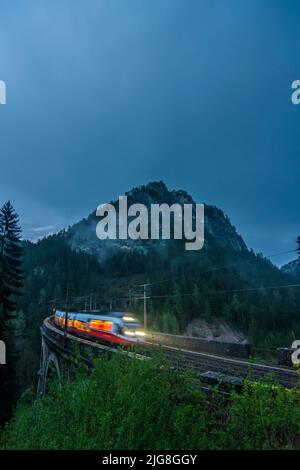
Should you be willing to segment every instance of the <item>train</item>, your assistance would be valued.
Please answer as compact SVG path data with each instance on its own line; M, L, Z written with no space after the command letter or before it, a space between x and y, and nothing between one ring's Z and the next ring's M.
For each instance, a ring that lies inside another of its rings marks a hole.
M92 339L105 344L130 346L135 344L144 342L145 338L145 333L142 328L140 323L132 314L124 312L79 312L71 311L67 313L67 326L66 323L66 311L54 310L54 323L59 328L65 330L66 326L68 332L88 339Z

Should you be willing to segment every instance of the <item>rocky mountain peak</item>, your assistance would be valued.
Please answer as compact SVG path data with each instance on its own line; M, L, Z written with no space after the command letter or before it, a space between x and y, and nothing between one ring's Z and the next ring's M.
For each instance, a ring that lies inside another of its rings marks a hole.
M96 256L100 261L106 258L107 254L121 250L135 250L145 252L150 248L158 251L161 256L167 244L166 240L108 240L100 241L96 236L96 226L99 220L95 210L88 218L83 220L69 228L66 233L67 240L73 249L83 251ZM212 240L220 247L229 248L238 251L248 251L247 247L241 236L239 235L227 216L225 216L222 210L214 206L205 204L205 242L203 250L207 248ZM184 190L169 190L164 181L156 181L136 187L126 193L128 200L128 205L135 203L144 204L149 209L152 204L195 204L194 199ZM112 203L118 213L118 200ZM203 201L197 201L198 204Z

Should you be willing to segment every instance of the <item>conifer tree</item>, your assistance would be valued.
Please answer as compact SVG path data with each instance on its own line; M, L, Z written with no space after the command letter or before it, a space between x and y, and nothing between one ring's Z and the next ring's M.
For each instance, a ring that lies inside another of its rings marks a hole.
M14 311L16 307L16 296L21 294L21 289L23 282L22 259L22 251L20 235L21 235L21 229L19 225L19 219L10 201L7 201L0 210L0 328L4 328L5 322L14 316Z
M17 310L17 296L21 294L21 288L23 284L21 234L21 229L19 225L19 219L10 201L7 201L0 210L0 339L6 343L6 349L7 353L6 362L6 366L1 366L0 373L0 425L4 423L8 418L13 405L18 397L21 386L20 381L21 373L20 369L21 361L22 338L24 326L21 329L21 323L23 312Z

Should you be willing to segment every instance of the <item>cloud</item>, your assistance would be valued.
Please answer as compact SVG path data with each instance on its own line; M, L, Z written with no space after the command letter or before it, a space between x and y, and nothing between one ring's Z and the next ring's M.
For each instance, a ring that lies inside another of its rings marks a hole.
M33 233L41 232L49 230L52 230L56 228L52 225L48 225L50 226L46 226L36 227L28 228L27 227L26 232L35 232Z

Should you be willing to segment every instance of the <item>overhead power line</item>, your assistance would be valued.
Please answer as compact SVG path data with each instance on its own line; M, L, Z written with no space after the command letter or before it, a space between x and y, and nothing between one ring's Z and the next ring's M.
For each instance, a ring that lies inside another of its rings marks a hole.
M279 285L267 286L263 286L250 288L236 289L224 289L211 291L207 291L199 292L198 296L199 295L208 295L217 294L232 293L249 292L263 290L270 290L287 288L291 288L300 287L300 283L297 284ZM193 296L197 295L194 293L184 293L180 294L172 294L152 296L146 296L146 299L165 298L176 297ZM144 295L140 297L134 297L139 300L144 299Z
M208 273L224 269L230 268L242 263L245 263L245 260L241 260L230 263L219 266L215 266L211 268L189 275L182 275L161 280L141 284L135 287L145 288L144 287L145 284L148 287L181 279L185 279L193 277L198 277L199 275ZM278 252L264 257L264 259L267 259L285 254L293 253L298 251L298 249L288 250L289 251ZM247 260L247 264L252 263L257 261L257 258L251 260Z

